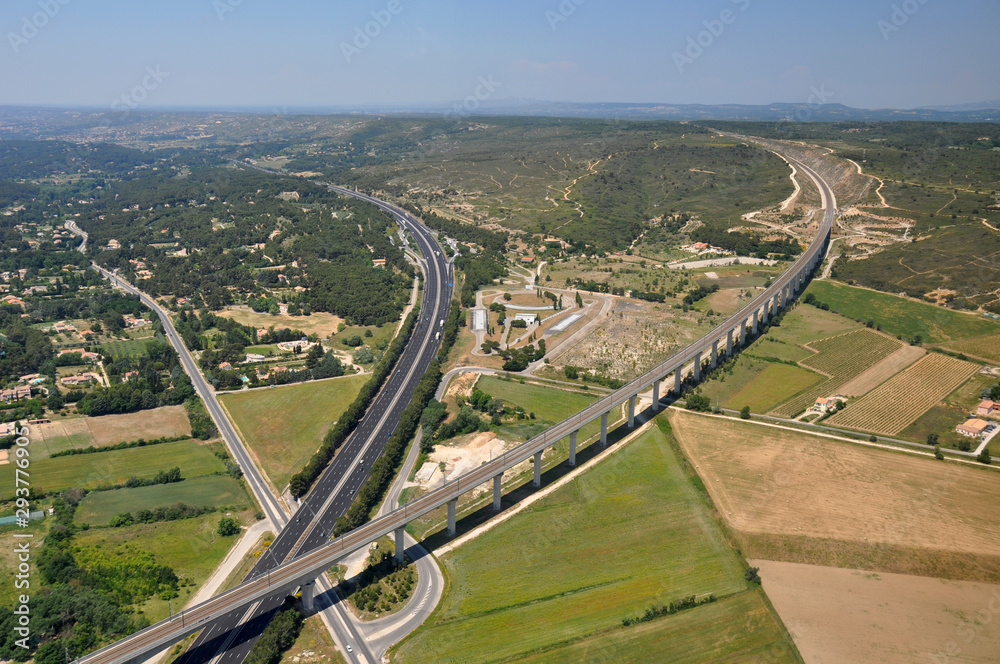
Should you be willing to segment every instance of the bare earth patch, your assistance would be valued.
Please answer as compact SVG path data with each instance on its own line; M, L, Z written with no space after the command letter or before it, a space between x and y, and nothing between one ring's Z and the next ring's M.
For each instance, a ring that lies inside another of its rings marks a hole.
M229 317L242 324L254 327L267 329L273 326L277 329L286 328L300 330L306 334L316 334L323 338L336 334L338 326L344 320L327 312L315 312L308 316L273 315L266 313L258 313L245 306L232 306L216 313L221 316Z
M31 434L41 439L50 454L62 450L92 446L101 447L144 439L148 440L166 437L189 436L191 432L189 419L183 406L169 406L127 414L55 420L49 423L34 425Z
M168 406L160 408L122 415L110 415L88 419L90 430L98 446L112 445L118 442L131 441L141 438L150 439L191 434L190 425L184 406Z
M751 560L750 564L760 568L764 589L792 637L806 663L877 662L884 664L905 664L959 661L970 663L997 662L997 645L1000 641L1000 585L957 581L761 560Z
M655 304L617 297L612 314L602 322L598 328L579 343L559 356L559 363L595 371L616 378L627 379L646 371L665 359L681 344L691 341L708 331L708 325L698 326L697 319L702 315L697 312L680 313L662 304Z
M743 542L743 550L750 557L918 574L925 576L1000 582L1000 523L996 518L996 498L1000 490L1000 475L991 469L940 462L932 458L855 445L763 424L702 415L671 409L669 416L676 438L702 479L720 513Z
M838 392L848 397L860 396L868 392L918 360L927 352L919 346L904 346L893 354L874 365L869 369L840 388Z

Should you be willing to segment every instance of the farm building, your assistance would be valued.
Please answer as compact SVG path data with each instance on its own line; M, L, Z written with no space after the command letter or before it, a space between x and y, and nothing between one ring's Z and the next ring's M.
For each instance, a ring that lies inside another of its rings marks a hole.
M975 419L970 419L956 427L956 431L964 436L978 438L982 437L985 430L989 425L989 423L982 419L974 418Z
M978 405L976 415L980 417L1000 416L1000 404L997 403L991 400L984 400Z
M821 413L825 413L833 411L837 408L838 404L845 400L839 394L831 397L822 397L817 399L814 405L815 410Z

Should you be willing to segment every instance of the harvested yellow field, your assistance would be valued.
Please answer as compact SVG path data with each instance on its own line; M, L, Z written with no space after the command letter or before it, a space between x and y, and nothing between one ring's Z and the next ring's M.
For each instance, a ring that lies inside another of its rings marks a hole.
M746 557L1000 583L1000 521L996 519L997 497L1000 493L1000 472L981 465L958 465L920 456L849 443L775 425L693 413L672 408L667 413L676 439L705 485L720 514L734 531Z
M977 372L978 365L939 354L930 354L887 381L830 419L830 424L886 435L897 434L960 386Z
M1000 641L1000 621L995 618L1000 609L1000 585L950 580L752 559L749 564L759 567L764 590L791 634L805 662L878 662L882 664L903 664L945 662L953 661L965 664L985 664L997 661L997 645Z

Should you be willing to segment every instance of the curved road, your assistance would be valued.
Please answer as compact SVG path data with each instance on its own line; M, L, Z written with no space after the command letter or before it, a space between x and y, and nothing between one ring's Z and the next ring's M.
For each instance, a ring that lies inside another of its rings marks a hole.
M375 199L338 187L330 187L339 193L371 202L392 215L413 236L423 255L421 263L426 278L420 317L392 374L354 431L304 501L293 519L288 518L247 452L164 309L150 297L105 268L92 265L115 286L133 294L160 317L166 335L177 351L184 367L268 517L280 533L267 552L250 573L248 579L267 573L270 568L328 542L337 518L347 511L396 426L412 392L438 351L441 330L448 313L454 281L451 264L446 261L429 230L407 212ZM249 611L239 608L208 626L182 660L183 664L241 662L287 593L280 592L257 603ZM352 645L352 653L341 647L349 662L375 662L380 661L366 645L361 633L343 606L334 604L340 620L333 620L342 646ZM408 552L415 561L426 588L417 589L440 594L444 582L434 561L421 549ZM394 616L391 633L399 633L398 624L413 624L413 616ZM74 224L67 228L84 239L81 249L87 244L87 234ZM316 598L321 606L330 596ZM321 582L319 589L323 593L330 589Z
M821 192L825 213L816 238L795 264L768 288L722 324L641 376L537 436L461 477L397 509L331 541L293 557L279 566L269 568L267 577L252 574L243 584L194 607L87 656L79 661L117 663L131 661L139 654L172 643L223 616L243 612L248 605L257 606L268 597L279 596L301 583L312 579L339 560L364 547L373 540L404 527L411 520L449 503L453 504L463 493L492 480L508 469L532 457L539 463L542 451L594 420L675 373L679 376L689 361L697 360L729 332L738 330L742 341L751 319L755 321L763 309L771 304L787 304L787 298L801 286L806 275L816 268L829 239L836 210L836 200L831 189L814 170L795 160L791 160L814 181ZM355 195L387 209L392 207L368 197ZM404 213L396 216L404 226L410 218ZM321 511L318 521L326 517Z

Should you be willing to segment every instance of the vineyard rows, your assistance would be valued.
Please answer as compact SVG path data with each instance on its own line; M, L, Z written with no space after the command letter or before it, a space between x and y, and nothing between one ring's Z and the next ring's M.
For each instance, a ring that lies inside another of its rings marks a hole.
M776 408L773 413L783 417L792 417L813 405L817 398L833 395L842 386L902 347L902 343L897 340L869 329L864 328L809 344L818 353L801 361L801 365L829 375L827 379Z
M853 428L885 435L896 435L941 400L960 386L978 370L978 366L968 362L937 354L929 354L906 370L893 377L830 419L831 424Z

